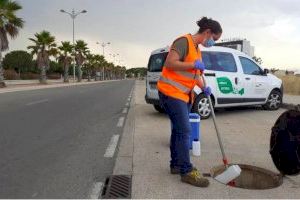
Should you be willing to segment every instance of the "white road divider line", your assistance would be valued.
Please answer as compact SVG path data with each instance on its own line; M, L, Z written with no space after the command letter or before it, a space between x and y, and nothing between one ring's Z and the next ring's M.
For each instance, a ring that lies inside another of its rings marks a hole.
M117 124L117 127L123 127L124 121L125 121L125 117L120 117Z
M31 102L26 104L26 106L29 106L41 103L48 102L49 100L48 99L44 99L42 100Z
M117 134L113 135L108 146L104 155L105 158L112 158L114 155L115 150L117 146L119 138L119 136L120 135Z
M97 182L95 183L94 183L91 193L89 197L89 199L98 199L101 193L102 193L103 187L103 183L101 182Z
M129 108L124 108L122 113L124 114L127 113L128 109Z
M37 196L38 194L36 191L32 196L33 198Z
M128 101L130 102L131 100L130 96L127 100Z
M128 101L125 105L125 106L129 106L129 102Z

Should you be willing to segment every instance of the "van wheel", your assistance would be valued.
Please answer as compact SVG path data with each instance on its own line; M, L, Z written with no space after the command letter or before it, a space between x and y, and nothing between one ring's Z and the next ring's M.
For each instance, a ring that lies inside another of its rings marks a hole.
M165 113L165 110L159 105L154 105L155 110L156 110L161 113Z
M267 103L264 105L263 106L264 109L269 110L278 110L280 107L282 103L282 95L279 91L273 90L270 94L268 98Z
M208 119L210 117L211 113L211 109L209 104L209 100L204 94L200 94L196 99L194 103L192 108L192 112L197 113L200 115L201 119ZM214 102L212 99L212 103L214 107Z

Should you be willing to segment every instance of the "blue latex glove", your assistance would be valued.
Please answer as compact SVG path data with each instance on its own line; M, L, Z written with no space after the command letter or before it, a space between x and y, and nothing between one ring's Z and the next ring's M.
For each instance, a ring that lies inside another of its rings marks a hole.
M196 60L194 63L194 68L199 70L203 72L205 70L205 66L204 63L199 60Z
M208 86L203 88L203 92L206 96L210 96L211 94L211 88Z

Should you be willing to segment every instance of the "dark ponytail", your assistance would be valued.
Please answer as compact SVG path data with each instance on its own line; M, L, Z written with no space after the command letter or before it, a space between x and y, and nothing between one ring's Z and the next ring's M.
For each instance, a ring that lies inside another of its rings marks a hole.
M210 18L204 17L203 17L198 21L197 22L198 27L199 25L199 29L198 33L203 33L205 30L210 29L212 33L217 34L222 33L222 29L220 23Z

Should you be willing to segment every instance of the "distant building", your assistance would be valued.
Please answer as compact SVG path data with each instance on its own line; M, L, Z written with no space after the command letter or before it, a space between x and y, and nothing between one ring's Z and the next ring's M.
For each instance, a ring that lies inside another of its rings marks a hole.
M254 46L251 46L249 41L245 39L233 38L231 39L225 39L220 42L216 43L215 46L221 46L230 48L238 50L245 53L246 54L251 57L254 57Z

